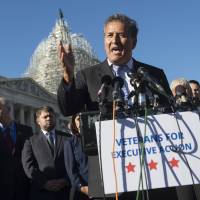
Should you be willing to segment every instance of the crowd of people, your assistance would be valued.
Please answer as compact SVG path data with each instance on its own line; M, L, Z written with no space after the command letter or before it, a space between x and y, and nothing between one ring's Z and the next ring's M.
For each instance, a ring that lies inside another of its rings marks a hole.
M10 116L10 109L8 101L4 97L0 97L0 199L5 200L64 200L111 199L115 199L115 196L90 195L90 187L95 185L101 187L100 179L90 183L91 176L99 177L99 169L93 168L98 165L98 155L93 156L89 156L84 153L82 145L82 136L80 130L80 118L78 113L88 111L99 111L104 114L111 113L113 109L113 101L116 102L119 111L129 111L137 107L149 106L155 108L167 108L164 112L168 111L168 108L172 107L178 110L198 110L200 106L200 86L197 80L192 80L188 81L182 78L172 81L170 89L165 73L162 69L140 62L133 58L133 52L137 43L138 27L136 21L123 14L114 14L105 21L104 28L104 45L107 58L101 63L91 67L81 70L74 77L74 56L70 45L63 45L62 40L58 46L59 54L64 73L58 89L58 103L61 113L65 116L72 116L70 125L69 132L62 132L55 129L56 123L54 110L50 107L45 105L37 109L35 113L35 121L39 128L39 132L33 134L31 128L23 125L17 124ZM195 190L187 187L180 191L173 187L171 188L150 190L149 195L149 199L174 199L189 200L198 199ZM136 198L136 191L119 194L119 200L127 200ZM183 192L187 190L187 195Z

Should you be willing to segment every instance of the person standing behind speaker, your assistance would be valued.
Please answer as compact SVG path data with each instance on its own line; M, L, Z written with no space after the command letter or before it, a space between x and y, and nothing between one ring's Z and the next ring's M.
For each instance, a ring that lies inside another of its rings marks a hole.
M64 148L65 166L71 182L72 187L70 200L85 200L89 199L88 194L88 159L86 155L84 153L82 148L82 144L80 132L80 118L78 114L77 115L73 115L71 119L70 128L72 136L66 140L64 144Z
M193 104L197 106L198 110L200 110L200 85L198 81L194 80L189 80L189 83L192 90L192 94L193 96L192 98Z
M2 96L0 96L0 199L5 200L26 200L28 199L30 183L24 172L21 161L21 155L23 146L26 139L32 135L32 128L15 122L11 117L10 112L11 109L8 100Z
M40 131L34 135L28 140L26 140L22 153L22 161L24 169L26 174L31 180L31 185L30 200L69 200L70 186L70 182L67 174L65 169L64 160L64 155L63 146L64 142L70 135L66 133L59 131L55 129L56 122L55 113L51 107L47 106L44 106L37 109L35 115L35 120L40 129Z
M177 79L172 80L170 87L171 87L172 93L174 97L175 101L175 108L180 111L194 110L194 105L192 103L192 90L189 83L186 79L182 78L179 78Z
M178 91L178 93L180 92L179 88L176 87L180 86L184 86L182 87L185 88L185 92L184 93L186 94L183 94L190 98L192 97L192 90L188 81L184 78L178 78L173 80L172 81L170 85L171 90L174 97L176 97L177 93Z

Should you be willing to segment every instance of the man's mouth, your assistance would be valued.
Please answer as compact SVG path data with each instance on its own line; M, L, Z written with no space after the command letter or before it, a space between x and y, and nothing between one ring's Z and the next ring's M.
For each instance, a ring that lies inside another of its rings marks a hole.
M113 53L118 54L116 53L121 53L122 51L122 49L117 47L113 47L111 50Z

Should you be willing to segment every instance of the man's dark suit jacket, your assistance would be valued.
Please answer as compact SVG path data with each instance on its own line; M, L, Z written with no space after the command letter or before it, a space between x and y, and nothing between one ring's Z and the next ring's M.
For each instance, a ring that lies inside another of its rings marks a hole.
M56 144L54 150L54 154L44 134L40 132L34 135L28 140L26 140L22 153L22 162L26 175L32 180L31 187L30 199L35 200L58 200L56 199L63 200L67 200L69 197L70 184L63 189L57 192L51 192L44 189L44 185L48 180L55 179L65 178L69 184L69 179L66 172L64 162L64 155L63 146L64 142L69 135L65 133L59 131L55 131L56 139Z
M98 98L97 93L101 86L101 81L103 76L108 75L112 78L115 78L111 68L108 63L106 59L104 62L92 67L87 68L78 72L75 81L71 85L67 85L63 79L62 79L57 92L58 103L61 111L65 116L71 115L82 111L85 107L85 111L99 110L98 103ZM162 85L166 92L171 95L171 91L166 77L162 69L157 68L134 60L134 67L132 71L134 74L139 67L143 67L152 77L157 80L160 85ZM168 99L164 96L158 93L159 99L159 103L162 107L169 104ZM106 96L108 102L112 102L112 93L113 89L111 84L108 89L108 93ZM111 112L111 104L108 103L106 109Z
M26 200L28 199L29 191L29 180L26 176L23 169L21 161L21 155L24 144L26 139L28 139L32 134L32 128L29 127L24 125L16 124L16 139L15 150L14 154L12 154L6 145L2 137L2 134L0 134L0 198L4 200Z
M107 59L104 62L94 66L85 69L78 72L74 81L72 84L68 85L65 83L64 79L62 79L57 92L58 104L62 113L66 116L75 114L81 111L92 111L99 110L98 101L98 95L97 95L102 83L101 82L102 78L106 75L110 76L111 78L115 78L111 68L108 64ZM89 164L89 190L93 191L91 195L102 194L102 189L100 181L100 177L98 160L98 156L89 156L88 160ZM139 67L144 68L164 89L169 95L172 95L167 79L163 70L134 60L134 66L132 72L136 73ZM170 199L171 197L176 200L174 188L170 193L165 190L156 190L150 193L150 199L159 199L162 194L162 199ZM105 111L111 112L112 104L112 92L113 90L112 85L109 85L108 92L106 96L108 102L105 106ZM159 95L159 105L164 106L169 105L168 99L164 96L160 94L153 91L153 93ZM136 194L132 192L130 193L124 193L120 196L120 200L127 200L136 198Z

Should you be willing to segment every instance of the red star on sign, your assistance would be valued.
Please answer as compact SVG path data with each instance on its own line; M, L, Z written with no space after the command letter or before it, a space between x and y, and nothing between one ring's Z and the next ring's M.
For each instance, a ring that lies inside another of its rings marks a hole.
M152 159L150 163L148 163L148 165L151 171L153 169L157 170L157 165L158 163L153 161Z
M173 157L171 161L168 162L170 163L172 168L175 167L179 167L178 164L179 160L177 160Z
M131 164L131 162L129 162L129 163L126 167L125 165L126 169L127 167L128 173L131 172L135 172L135 167L136 165Z

